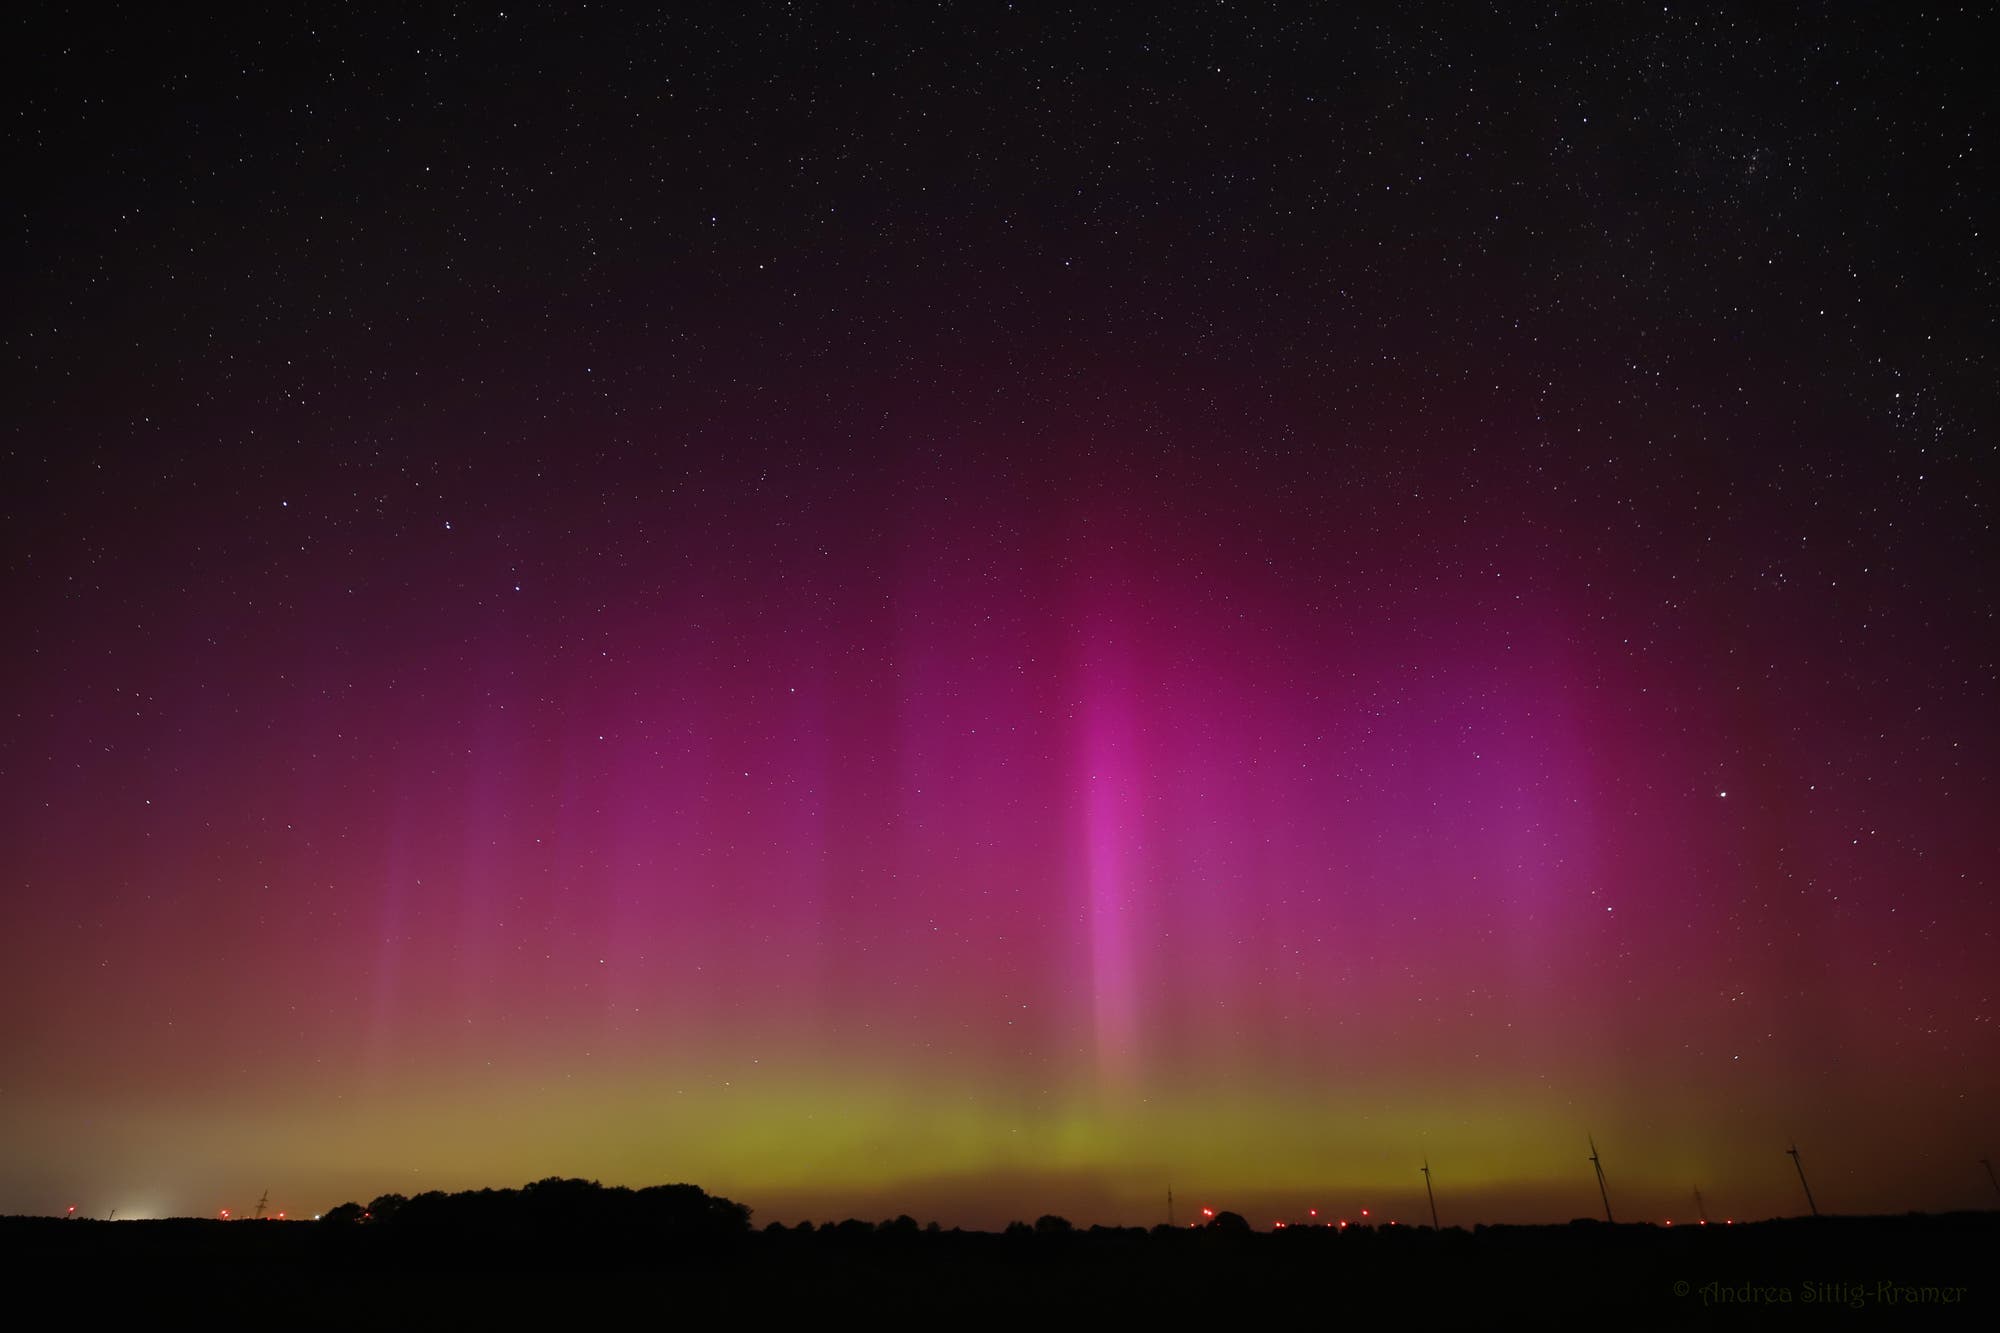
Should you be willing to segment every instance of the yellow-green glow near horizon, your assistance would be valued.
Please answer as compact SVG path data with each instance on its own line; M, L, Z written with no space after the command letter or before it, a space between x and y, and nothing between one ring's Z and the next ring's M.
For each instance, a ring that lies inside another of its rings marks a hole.
M445 1068L403 1083L393 1095L357 1091L296 1097L253 1089L221 1108L203 1100L120 1108L85 1127L51 1104L15 1116L24 1131L61 1151L110 1138L133 1146L102 1169L131 1173L136 1194L196 1201L196 1212L241 1205L273 1179L294 1213L324 1209L329 1199L571 1174L626 1184L688 1179L758 1206L761 1221L885 1214L929 1204L946 1223L989 1226L1059 1206L1087 1219L1150 1223L1163 1214L1165 1190L1274 1218L1351 1214L1371 1204L1378 1217L1417 1217L1420 1160L1431 1158L1447 1211L1460 1220L1549 1220L1595 1212L1577 1100L1599 1108L1590 1126L1605 1152L1620 1206L1638 1218L1682 1212L1696 1181L1718 1205L1747 1216L1789 1209L1785 1158L1629 1094L1581 1083L1562 1091L1503 1085L1397 1090L1380 1078L1345 1086L1154 1088L1112 1100L1084 1085L1036 1090L997 1086L970 1065L949 1071L882 1064L858 1069L804 1057L765 1064L714 1058L669 1077ZM1908 1181L1876 1151L1857 1164L1841 1162L1829 1139L1817 1162L1830 1188L1886 1209ZM303 1159L344 1164L303 1175L289 1164ZM1885 1108L1857 1104L1848 1114L1862 1124ZM1745 1107L1775 1126L1775 1107Z

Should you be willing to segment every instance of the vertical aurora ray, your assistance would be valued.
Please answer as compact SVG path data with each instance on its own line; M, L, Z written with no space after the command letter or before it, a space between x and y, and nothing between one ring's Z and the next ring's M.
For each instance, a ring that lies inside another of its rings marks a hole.
M1151 660L1131 562L1133 543L1120 515L1081 524L1094 548L1089 566L1076 588L1065 633L1071 637L1069 672L1075 699L1076 761L1066 781L1080 814L1082 925L1087 945L1089 1034L1097 1091L1110 1107L1138 1096L1157 1071L1157 1052L1148 1039L1149 997L1157 969L1156 872L1148 842L1148 773L1159 754L1149 729L1155 704L1138 664Z
M1134 873L1141 810L1137 790L1139 777L1126 683L1100 666L1093 666L1085 690L1080 781L1083 788L1084 883L1090 966L1090 1009L1097 1071L1101 1084L1111 1090L1128 1088L1139 1068L1139 1002L1135 942L1139 921Z

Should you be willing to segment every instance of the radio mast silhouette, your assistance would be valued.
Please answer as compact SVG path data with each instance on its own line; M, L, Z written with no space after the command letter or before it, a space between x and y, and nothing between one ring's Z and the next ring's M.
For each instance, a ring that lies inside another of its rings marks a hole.
M1706 1225L1709 1220L1706 1213L1705 1204L1700 1190L1697 1185L1694 1189L1694 1198L1697 1205L1698 1215L1702 1224Z
M1799 1151L1794 1140L1792 1144L1786 1151L1793 1160L1808 1202L1811 1215L1815 1217L1819 1216L1817 1208L1803 1169Z
M1421 1170L1426 1182L1426 1190L1433 1222L1434 1231L1441 1231L1438 1219L1431 1179L1431 1173L1426 1154Z
M1615 1224L1608 1198L1608 1190L1599 1155L1594 1143L1594 1136L1588 1136L1591 1152L1589 1160L1592 1162L1604 1207L1607 1223Z

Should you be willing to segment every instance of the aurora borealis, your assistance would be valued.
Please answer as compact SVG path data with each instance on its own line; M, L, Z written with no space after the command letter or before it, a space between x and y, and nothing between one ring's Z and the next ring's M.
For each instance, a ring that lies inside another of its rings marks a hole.
M2000 1076L1994 895L1993 270L1977 164L1994 116L1954 32L1882 16L1808 26L1689 10L1449 21L1201 7L1148 19L1024 6L861 20L508 15L252 21L210 36L37 15L9 21L47 67L10 96L25 156L7 327L0 979L0 1212L189 1213L503 1184L559 1173L635 1185L687 1179L781 1220L909 1213L972 1227L1043 1213L1145 1225L1211 1201L1264 1223L1312 1209L1417 1218L1427 1154L1447 1224L1592 1215L1591 1133L1622 1216L1799 1212L1794 1139L1829 1211L1984 1207Z

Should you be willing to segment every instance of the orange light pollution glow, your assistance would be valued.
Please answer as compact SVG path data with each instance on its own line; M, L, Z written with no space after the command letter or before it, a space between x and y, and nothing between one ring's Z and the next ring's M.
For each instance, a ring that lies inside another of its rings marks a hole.
M984 83L985 57L939 56L976 85L961 103L876 63L730 84L736 60L583 13L550 38L537 15L463 19L478 61L404 66L459 39L354 34L76 67L49 106L94 108L18 224L48 271L16 292L16 423L4 459L6 706L0 713L0 1212L155 1215L308 1217L344 1200L580 1175L616 1185L690 1181L777 1220L895 1216L989 1228L1019 1217L1150 1225L1206 1207L1265 1223L1391 1218L1449 1225L1601 1215L1593 1139L1619 1220L1803 1213L1794 1143L1822 1211L1985 1207L2000 1090L1989 441L1962 432L1991 324L1976 284L1870 267L1854 240L1964 214L1918 193L1963 129L1897 133L1893 184L1843 167L1829 221L1802 213L1811 182L1681 170L1706 148L1591 146L1654 67L1509 51L1507 109L1422 70L1349 68L1399 44L1345 36L1247 82L1185 35L1105 39L1138 72ZM481 110L495 88L562 104L559 118ZM1948 273L1955 230L1892 247ZM1675 91L1674 127L1728 103ZM1083 69L1055 35L1032 68ZM1821 143L1820 113L1778 139Z

